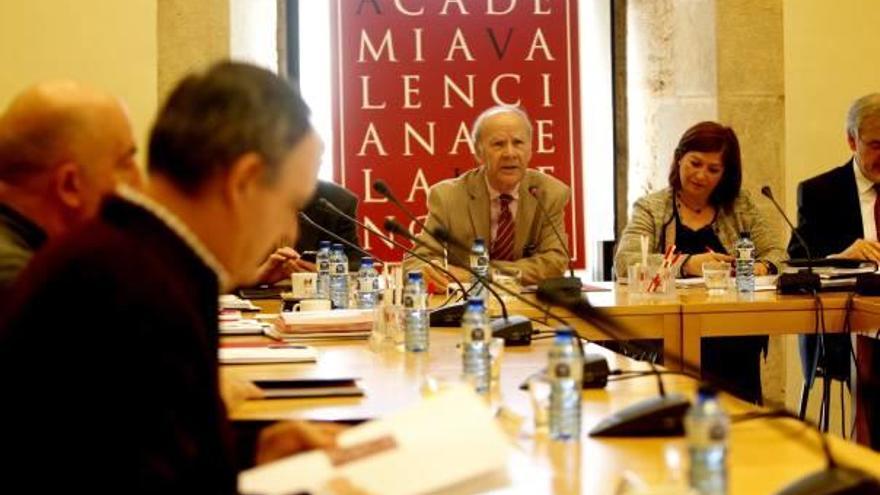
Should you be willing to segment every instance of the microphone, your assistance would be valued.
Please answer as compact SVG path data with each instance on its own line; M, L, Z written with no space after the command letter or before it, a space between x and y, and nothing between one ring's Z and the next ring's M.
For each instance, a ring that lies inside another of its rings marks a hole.
M806 273L799 272L793 273L781 273L777 279L777 290L783 294L794 294L813 293L821 290L821 284L820 277L812 271L814 263L810 250L806 242L775 199L769 186L766 185L761 188L761 193L770 200L786 223L787 223L798 242L805 252L807 257L807 269Z
M639 436L679 436L684 434L683 417L690 405L689 400L681 394L667 394L660 374L653 362L648 360L651 371L657 378L659 396L636 403L604 419L589 432L590 436ZM577 317L593 325L601 332L630 351L638 351L640 347L627 340L633 338L632 333L622 329L615 321L600 311L592 307L579 291L575 292L558 287L539 287L537 294L539 300L564 307L570 311ZM444 229L436 229L435 236L460 247L460 242L452 237Z
M382 179L378 179L373 182L373 189L384 197L390 201L410 219L414 222L425 232L435 240L442 245L444 245L426 226L419 218L415 215L400 201L395 196L388 185ZM447 252L444 250L442 254L444 260L447 260Z
M378 179L373 182L373 189L384 197L390 201L402 211L423 230L427 231L424 223L420 220L408 209L400 202L392 192L389 186L381 179Z
M325 198L319 198L319 203L321 207L350 221L383 240L401 249L427 264L439 270L451 279L461 290L464 298L468 295L469 291L459 279L444 267L410 249L355 218L345 213ZM430 325L440 327L454 327L459 326L466 307L466 301L447 305L433 310L430 314Z
M682 393L666 393L661 374L652 360L648 360L651 371L657 378L658 396L642 400L614 413L600 421L588 434L592 437L636 437L679 436L684 434L683 418L691 403ZM639 347L627 341L628 332L624 330L613 320L604 313L595 308L580 294L575 295L563 289L545 290L539 288L537 294L538 300L566 308L579 318L593 325L601 332L631 351Z
M650 361L652 374L657 376L660 397L638 402L621 410L600 422L589 434L593 436L622 436L633 437L683 435L683 417L690 404L681 394L665 394L660 373ZM819 431L827 464L825 469L804 477L785 488L780 495L872 493L880 493L880 481L871 475L859 469L837 464L833 458L824 435ZM577 317L595 326L598 330L632 350L639 347L626 340L637 337L603 312L595 308L580 294L575 297L563 291L550 292L538 291L538 298L567 308ZM503 286L499 285L501 289L568 327L568 322L548 309L540 306ZM461 245L440 228L434 234L455 244ZM682 365L694 375L699 376L693 364L686 361ZM785 415L798 419L816 429L814 425L787 411L783 411ZM585 377L588 372L588 359L585 355ZM722 391L727 387L712 384Z
M375 259L385 266L385 261L379 259L369 252L363 249L359 246L320 225L303 212L299 212L299 217L311 226L316 229L345 245L355 250L364 256Z
M565 241L546 210L540 197L540 189L536 186L531 186L528 190L529 194L534 197L537 203L543 219L550 224L552 231L562 247L569 261L569 277L562 277L548 278L541 281L538 285L546 290L562 290L574 293L579 294L582 288L582 283L580 279L576 277L571 263L572 257L567 245Z
M480 275L466 264L462 266L491 293L498 301L501 308L503 317L494 319L491 323L493 336L504 338L506 346L523 346L530 345L532 336L534 332L532 324L529 319L519 315L509 316L505 302L491 286L494 285L487 278ZM394 219L388 218L384 224L385 230L405 237L414 243L431 250L434 248L410 233ZM445 233L441 228L431 236L442 242L443 237L438 233Z

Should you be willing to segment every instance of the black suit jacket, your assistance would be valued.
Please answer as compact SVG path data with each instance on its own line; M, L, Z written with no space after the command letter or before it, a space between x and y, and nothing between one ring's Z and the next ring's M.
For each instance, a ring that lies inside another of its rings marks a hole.
M360 245L357 233L357 226L352 222L343 218L335 213L326 209L318 203L319 198L324 198L348 215L356 218L358 199L354 194L342 187L332 182L319 181L315 195L303 212L317 224L356 245ZM296 250L301 253L305 251L316 251L320 240L328 240L334 244L339 241L315 228L306 222L299 221L300 229L299 238L295 246ZM349 260L350 269L355 270L359 267L361 255L357 250L343 244L345 252ZM314 255L305 255L303 258L314 263Z
M843 251L856 240L864 237L860 205L853 163L851 159L845 164L803 182L798 186L798 230L808 245L814 258L819 258ZM880 371L880 360L875 357L873 363L863 363L867 367L873 366L874 372L863 373L859 385L859 400L870 429L869 442L874 449L880 448L880 394L876 393ZM846 335L829 335L824 337L829 371L837 377L848 377L850 373L850 337ZM817 345L815 335L801 335L799 340L802 365L806 380L813 380L812 364ZM788 248L791 257L804 258L806 254L793 235ZM875 356L880 356L880 346L875 340L868 343L873 347Z
M841 166L800 183L798 189L798 232L802 235L814 258L820 258L843 251L856 240L864 236L859 200L852 160ZM788 249L791 258L806 258L806 253L797 241L797 237L792 236Z
M0 409L0 452L4 460L0 492L25 482L45 493L177 493L235 494L237 469L229 424L218 390L217 276L182 240L152 213L119 198L106 201L100 218L66 238L51 242L33 258L13 287L8 313L0 319L0 387L7 402Z

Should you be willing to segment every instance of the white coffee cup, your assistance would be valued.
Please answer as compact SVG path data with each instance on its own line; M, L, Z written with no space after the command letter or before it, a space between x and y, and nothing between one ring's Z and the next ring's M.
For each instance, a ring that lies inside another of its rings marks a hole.
M331 309L331 301L328 299L304 299L293 305L293 311L307 312L310 311L325 311Z
M291 274L291 292L295 298L306 298L315 296L317 278L317 274L312 272L298 272Z

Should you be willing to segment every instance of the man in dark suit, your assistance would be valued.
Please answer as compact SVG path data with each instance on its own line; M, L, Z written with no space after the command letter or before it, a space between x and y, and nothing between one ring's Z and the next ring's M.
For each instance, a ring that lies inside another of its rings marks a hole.
M847 142L854 155L843 165L801 183L798 188L798 229L815 258L832 257L880 261L880 243L877 236L880 230L880 107L880 92L857 99L850 108L847 117ZM850 336L825 336L826 363L820 363L831 376L848 376L850 367ZM873 448L880 448L880 394L864 394L860 391L859 396L865 421L871 426L870 441ZM811 381L814 372L813 365L817 346L815 335L801 336L801 358L806 380ZM877 381L880 376L880 358L874 364L862 363L865 373L860 372L860 389ZM806 253L793 235L789 247L791 258L805 257ZM877 340L864 343L870 348L878 348ZM872 351L866 347L866 354Z
M332 182L319 181L315 195L303 211L309 218L322 227L332 232L355 245L360 245L355 224L323 206L318 202L321 198L325 199L349 216L356 218L358 201L356 196L346 189ZM340 242L305 222L300 222L300 234L294 249L301 255L301 261L298 265L301 271L316 271L314 252L318 250L319 241L328 240L333 243ZM343 244L345 253L349 260L350 269L356 271L359 267L361 254L351 246Z
M0 318L0 385L9 403L0 409L0 454L3 458L3 486L37 486L46 493L237 493L237 469L255 461L268 461L314 443L324 446L330 438L307 423L278 423L262 431L258 440L234 438L218 388L218 294L222 289L253 282L260 259L284 235L295 235L296 214L314 193L321 142L309 124L306 104L291 86L268 71L244 64L222 63L181 81L160 111L149 140L150 180L143 193L124 187L102 204L97 218L71 234L44 247L17 279L7 310ZM56 459L50 473L46 475L46 459Z
M303 211L312 221L327 230L348 241L348 244L342 243L346 255L349 261L349 271L359 270L361 253L349 244L359 245L356 224L346 219L322 205L320 199L325 199L352 218L357 216L357 197L346 189L331 182L319 181L315 193ZM336 244L339 240L321 231L305 221L300 221L299 226L299 237L294 247L286 246L274 250L259 268L257 280L258 284L273 284L286 279L294 272L316 272L315 255L319 247L319 241L326 240Z

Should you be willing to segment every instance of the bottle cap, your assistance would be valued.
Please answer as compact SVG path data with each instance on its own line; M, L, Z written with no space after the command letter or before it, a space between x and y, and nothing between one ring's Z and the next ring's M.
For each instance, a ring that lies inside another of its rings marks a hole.
M320 241L319 242L319 249L328 248L330 248L331 242L327 240L322 240Z

